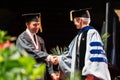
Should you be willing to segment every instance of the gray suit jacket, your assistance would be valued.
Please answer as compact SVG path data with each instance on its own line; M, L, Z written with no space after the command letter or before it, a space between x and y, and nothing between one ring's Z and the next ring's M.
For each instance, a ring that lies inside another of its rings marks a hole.
M47 69L49 73L49 74L53 73L53 66L50 62L46 62L45 59L47 58L48 54L46 50L44 41L40 36L36 36L38 37L38 44L39 42L40 49L37 50L34 45L28 34L27 35L26 31L25 31L19 35L16 41L16 46L18 49L20 53L23 49L24 50L31 56L35 58L38 64L45 63L47 64Z

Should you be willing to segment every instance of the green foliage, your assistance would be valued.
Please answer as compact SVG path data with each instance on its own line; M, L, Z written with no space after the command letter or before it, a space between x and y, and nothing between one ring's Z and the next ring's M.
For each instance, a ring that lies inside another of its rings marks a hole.
M102 36L102 40L104 45L107 39L110 35L109 33L104 33Z
M3 43L4 43L8 40L12 41L16 39L16 37L12 37L8 35L7 36L7 31L0 30L0 44Z
M5 31L0 30L0 43L5 43L6 40L10 40L10 36L6 36L7 32Z
M63 48L58 46L58 45L54 48L53 48L50 50L52 54L57 55L63 54L63 52L68 48L64 46Z
M72 76L74 75L74 77L70 77L70 80L85 80L83 79L82 79L81 74L82 76L82 72L80 71L75 71L75 72Z
M45 64L42 64L36 67L35 68L35 64L37 64L36 60L32 57L30 57L24 50L22 54L25 54L21 56L17 49L15 45L13 44L12 46L5 48L1 48L0 51L0 80L27 80L27 79L31 80L35 80L36 78L40 78L38 79L42 78L46 69L45 68ZM5 36L7 32L1 31L0 29L0 45L5 43L7 40L11 40L11 37L9 36Z

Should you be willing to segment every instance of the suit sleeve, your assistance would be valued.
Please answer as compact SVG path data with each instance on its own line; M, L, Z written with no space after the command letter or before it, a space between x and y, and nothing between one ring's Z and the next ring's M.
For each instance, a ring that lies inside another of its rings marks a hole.
M54 73L53 66L54 65L50 62L45 62L47 63L46 68L49 74L50 74ZM47 51L45 45L44 39L42 37L38 37L40 42L41 47L41 51L43 51L47 53Z
M24 37L22 36L18 37L18 38L16 42L16 46L21 53L22 50L26 50L24 51L28 52L29 55L34 57L38 57L42 59L46 59L48 55L46 52L42 51L36 50L33 45L28 42L30 41L26 41Z

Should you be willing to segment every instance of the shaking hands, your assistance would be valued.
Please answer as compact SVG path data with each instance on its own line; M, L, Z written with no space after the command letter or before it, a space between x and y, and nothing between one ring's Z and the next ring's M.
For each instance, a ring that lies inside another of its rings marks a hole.
M55 65L57 65L59 63L58 56L51 56L50 58L50 62Z

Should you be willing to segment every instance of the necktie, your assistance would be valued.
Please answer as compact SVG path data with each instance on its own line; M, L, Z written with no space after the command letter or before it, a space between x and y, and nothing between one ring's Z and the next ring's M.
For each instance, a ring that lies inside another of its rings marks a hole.
M36 39L35 35L33 37L36 44Z

